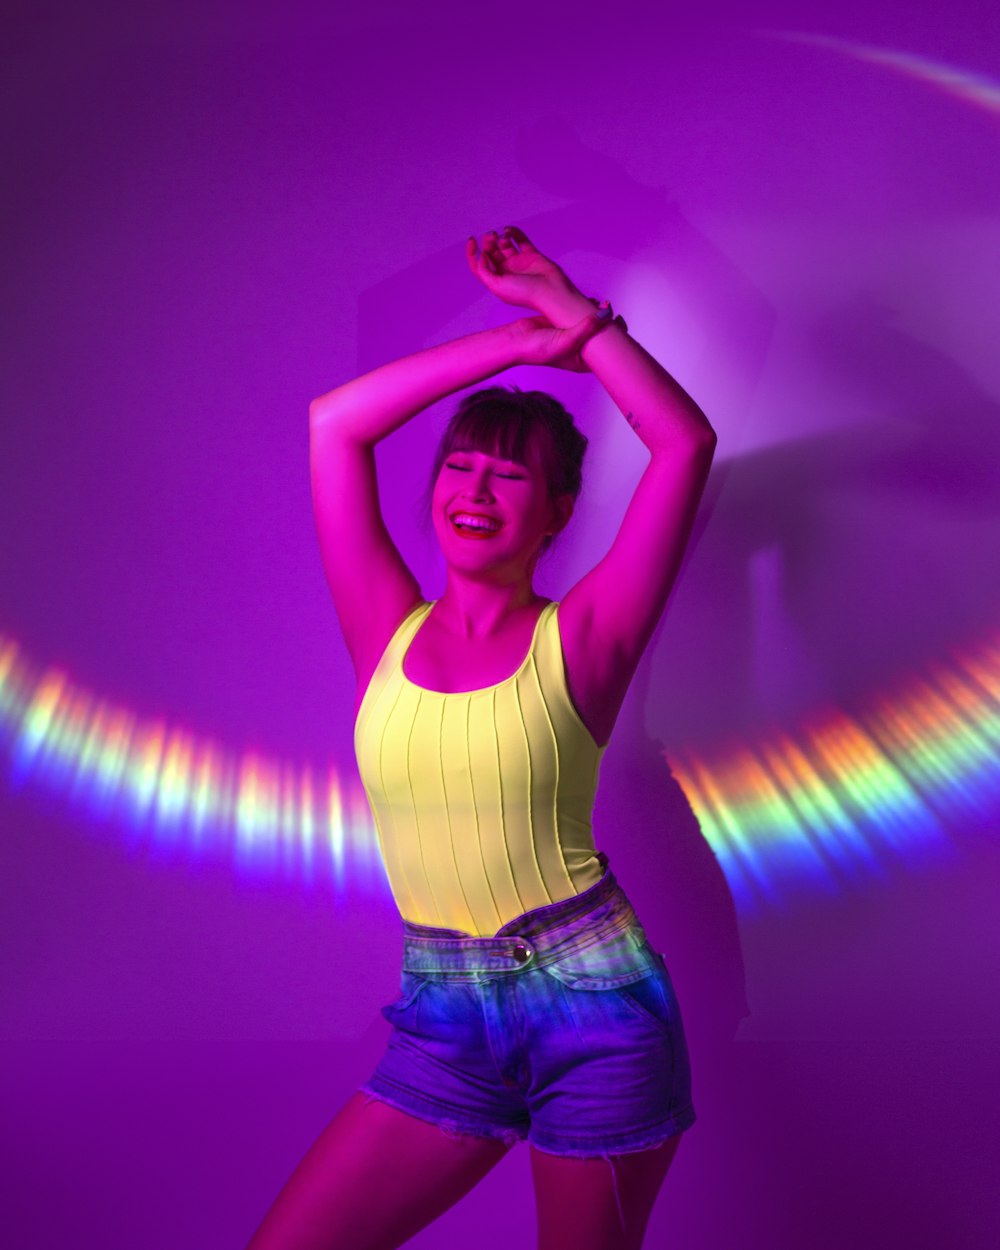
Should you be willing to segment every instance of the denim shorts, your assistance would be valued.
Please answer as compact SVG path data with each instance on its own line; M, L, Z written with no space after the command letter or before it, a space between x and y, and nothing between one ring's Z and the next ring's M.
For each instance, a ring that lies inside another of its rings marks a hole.
M599 852L605 875L581 894L522 914L488 938L404 921L401 997L381 1010L392 1027L387 1048L362 1092L452 1133L500 1139L510 1145L524 1139L548 1154L583 1157L627 1153L655 1146L693 1125L689 1057L677 999L663 956L652 948L629 900Z

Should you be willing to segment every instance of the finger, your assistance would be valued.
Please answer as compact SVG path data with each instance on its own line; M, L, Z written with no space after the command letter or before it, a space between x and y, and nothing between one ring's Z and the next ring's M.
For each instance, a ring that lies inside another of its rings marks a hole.
M489 286L487 277L495 275L496 271L492 260L486 250L479 247L474 237L467 240L466 250L471 270L478 280Z
M483 274L496 274L498 262L503 263L501 254L491 249L490 242L490 235L482 235L480 242L478 254L476 258L477 266L477 273L481 278Z
M537 252L537 250L524 231L518 227L509 225L504 227L505 232L518 246L523 251Z
M506 230L501 232L498 241L498 245L502 253L506 256L517 256L517 249L513 240L509 235Z
M485 253L493 264L495 268L502 268L503 260L503 254L499 246L498 239L496 231L489 231L483 238L482 246Z

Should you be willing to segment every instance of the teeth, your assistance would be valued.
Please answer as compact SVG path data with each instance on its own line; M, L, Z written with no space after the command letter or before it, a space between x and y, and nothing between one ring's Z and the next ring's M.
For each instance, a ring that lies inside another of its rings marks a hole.
M467 528L471 528L494 531L501 529L500 523L496 522L484 517L477 517L465 514L456 514L452 519L454 524Z

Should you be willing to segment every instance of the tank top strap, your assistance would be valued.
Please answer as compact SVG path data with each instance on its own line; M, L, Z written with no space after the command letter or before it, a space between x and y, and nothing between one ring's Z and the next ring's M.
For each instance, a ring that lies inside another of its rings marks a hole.
M426 601L416 606L403 620L392 635L380 660L373 678L383 679L402 665L402 661L410 642L421 624L434 605L434 601Z
M416 606L397 627L386 646L371 676L357 711L355 722L355 743L362 732L373 707L378 701L389 685L398 685L402 677L402 659L411 639L422 621L433 605L429 600Z

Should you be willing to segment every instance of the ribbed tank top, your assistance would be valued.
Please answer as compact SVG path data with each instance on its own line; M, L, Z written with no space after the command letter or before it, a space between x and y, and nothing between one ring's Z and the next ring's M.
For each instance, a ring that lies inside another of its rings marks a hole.
M573 705L567 688L556 601L546 605L538 618L529 651L517 672L502 682L474 691L446 693L418 687L403 674L403 659L410 643L435 602L424 602L401 623L383 653L358 710L353 738L359 771L372 810L390 887L404 920L489 937L521 913L574 896L597 882L603 872L592 837L592 813L604 747L598 746Z

